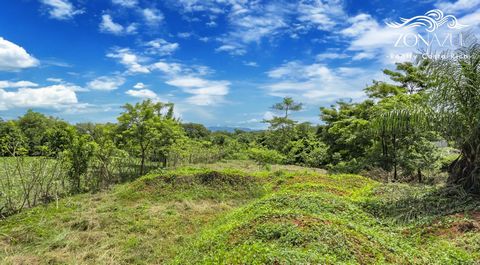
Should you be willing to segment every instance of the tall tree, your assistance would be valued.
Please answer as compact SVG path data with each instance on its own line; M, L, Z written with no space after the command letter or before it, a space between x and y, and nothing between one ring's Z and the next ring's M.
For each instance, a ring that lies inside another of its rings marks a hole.
M436 123L438 128L445 138L454 142L456 146L461 152L460 157L451 164L450 171L449 183L457 185L461 185L468 191L476 193L480 193L480 45L476 39L472 39L467 47L462 48L452 53L446 54L429 62L429 74L433 81L433 86L428 92L433 113L437 114Z
M147 100L140 103L136 103L135 105L127 104L123 106L125 111L118 117L120 133L124 138L134 149L138 148L141 161L140 170L140 174L145 174L145 162L152 148L156 147L160 148L171 143L181 131L180 125L173 119L173 104L155 103L150 100Z
M303 105L302 103L298 103L293 100L293 98L289 97L285 97L282 102L274 104L272 107L273 110L281 111L285 113L284 116L285 119L288 119L290 112L295 111L299 111L302 109Z
M288 151L284 149L288 142L294 138L295 131L294 130L295 121L289 118L290 112L299 111L302 109L303 105L304 104L296 102L290 97L285 97L282 101L273 105L272 109L283 113L283 116L276 116L269 120L263 121L270 124L269 128L268 133L266 137L267 146L278 151L285 153Z

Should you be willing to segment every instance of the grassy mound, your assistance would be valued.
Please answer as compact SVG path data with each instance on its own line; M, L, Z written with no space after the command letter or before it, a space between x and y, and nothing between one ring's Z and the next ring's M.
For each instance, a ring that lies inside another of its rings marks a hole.
M186 168L170 171L159 171L132 182L98 194L86 194L64 199L44 207L37 207L0 221L0 263L7 264L244 264L473 264L480 259L480 203L474 198L448 195L438 189L394 184L385 185L357 175L325 175L320 172L301 168L277 170L270 172L228 170L222 163L221 170ZM453 208L444 206L448 200Z
M190 241L192 236L204 226L227 211L263 195L265 191L257 178L243 175L236 171L228 170L218 171L203 169L191 169L187 168L176 171L159 172L145 176L132 183L119 186L112 190L97 194L85 194L64 199L43 207L37 207L0 221L0 264L143 264L162 263L176 255L181 245Z
M177 264L356 264L472 264L480 258L480 252L470 252L477 249L480 242L475 242L471 248L459 245L458 242L435 234L421 226L404 227L386 218L378 218L366 209L365 204L384 198L377 197L379 190L385 188L377 183L361 177L349 175L323 176L314 175L288 178L277 182L281 184L275 188L276 191L234 211L212 225L198 236L197 240L186 246L172 263ZM465 239L479 240L472 229Z

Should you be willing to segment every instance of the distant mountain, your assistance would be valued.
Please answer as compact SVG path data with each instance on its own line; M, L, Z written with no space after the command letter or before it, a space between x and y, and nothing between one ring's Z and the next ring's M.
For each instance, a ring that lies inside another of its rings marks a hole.
M234 132L235 130L236 129L249 132L255 130L248 128L235 127L217 126L211 126L206 128L213 132L222 131L230 132Z

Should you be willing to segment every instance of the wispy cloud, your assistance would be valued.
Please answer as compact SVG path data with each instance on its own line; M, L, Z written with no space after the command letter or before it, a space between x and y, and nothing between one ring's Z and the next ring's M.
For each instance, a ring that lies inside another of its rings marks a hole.
M112 0L112 3L118 5L128 8L132 8L137 6L138 4L138 0Z
M61 20L66 20L71 19L75 16L83 13L85 12L81 9L77 9L70 1L66 0L40 0L41 3L46 7L51 18Z
M121 86L125 83L125 78L118 76L101 76L87 83L87 87L88 89L105 91L110 91L118 89Z
M342 98L347 98L358 99L364 97L363 88L373 80L378 74L378 72L360 68L346 67L331 68L326 65L319 63L305 64L298 61L290 61L282 65L267 72L272 81L264 87L270 95L282 97L287 96L292 96L308 103L329 102Z
M447 1L441 0L443 1L439 1L435 4L437 8L441 9L443 12L452 13L462 12L469 11L480 8L480 0L458 0L454 2Z

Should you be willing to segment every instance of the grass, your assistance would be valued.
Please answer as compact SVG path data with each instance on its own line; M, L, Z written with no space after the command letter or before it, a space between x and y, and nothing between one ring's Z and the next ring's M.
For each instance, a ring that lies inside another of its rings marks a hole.
M56 203L34 208L0 221L0 263L5 264L339 264L473 264L480 259L480 200L440 188L391 184L385 185L357 175L327 175L317 170L295 167L273 167L271 171L262 171L251 163L234 161L219 163L199 168L182 168L174 170L154 172L131 183L117 186L110 190L92 195L86 194L63 199Z

